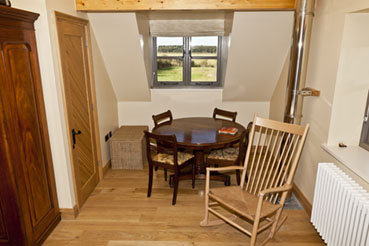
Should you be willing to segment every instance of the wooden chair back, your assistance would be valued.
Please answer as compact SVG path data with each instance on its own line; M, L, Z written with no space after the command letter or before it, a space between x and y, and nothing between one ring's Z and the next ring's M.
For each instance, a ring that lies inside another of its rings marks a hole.
M226 118L230 118L234 123L236 120L237 112L232 112L216 108L215 108L213 112L213 118L215 119L219 118L216 116L221 116Z
M248 126L247 127L241 142L239 142L243 145L238 147L240 147L239 151L240 155L240 161L241 165L245 163L245 160L247 148L249 141L249 135L251 131L252 126L252 122L249 122Z
M174 156L174 167L178 166L177 155L178 152L176 136L174 135L162 135L151 133L147 131L144 131L145 136L146 140L146 148L147 156L149 163L153 163L152 156L154 154L162 153L169 154ZM157 165L162 163L155 163Z
M170 110L169 109L168 111L161 113L157 115L152 115L153 121L154 121L154 125L156 126L161 123L163 123L163 121L166 121L171 122L173 119L172 114Z
M293 179L306 137L308 129L308 125L304 126L296 125L260 118L255 116L250 133L245 162L245 168L243 172L240 185L249 193L256 195L261 191L266 189L279 187L288 184L292 184ZM273 193L266 199L275 204L279 201L280 194ZM245 181L246 174L248 178L246 184ZM283 202L284 203L285 198L284 196Z

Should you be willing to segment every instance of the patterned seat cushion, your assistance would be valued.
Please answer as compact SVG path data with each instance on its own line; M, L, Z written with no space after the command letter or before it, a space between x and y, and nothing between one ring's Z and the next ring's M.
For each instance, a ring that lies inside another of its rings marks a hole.
M174 165L174 156L170 154L162 153L153 153L152 156L152 160L158 162ZM177 157L178 164L180 165L184 163L195 156L191 154L183 152L178 152Z
M237 148L223 148L225 149L212 150L208 157L210 159L227 160L231 161L235 161L238 157L239 153L239 149Z

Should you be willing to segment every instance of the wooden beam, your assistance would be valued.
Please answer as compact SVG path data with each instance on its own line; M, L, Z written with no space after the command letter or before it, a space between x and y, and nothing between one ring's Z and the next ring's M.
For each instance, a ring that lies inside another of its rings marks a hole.
M165 10L227 10L244 11L267 10L295 10L295 0L76 0L76 7L78 11L103 12L108 12L115 11L119 12L130 11Z

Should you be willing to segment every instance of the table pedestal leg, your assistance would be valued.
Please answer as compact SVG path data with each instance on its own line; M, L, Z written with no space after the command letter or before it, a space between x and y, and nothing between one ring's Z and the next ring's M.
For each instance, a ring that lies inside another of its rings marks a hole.
M204 159L204 152L202 151L194 151L195 158L196 170L197 171L196 174L195 178L201 180L205 179L206 177L206 163Z

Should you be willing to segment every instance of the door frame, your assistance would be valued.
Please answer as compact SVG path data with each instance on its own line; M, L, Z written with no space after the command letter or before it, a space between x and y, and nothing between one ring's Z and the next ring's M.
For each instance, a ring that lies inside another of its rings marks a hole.
M90 30L90 25L88 20L59 12L55 11L56 42L57 43L59 66L60 75L63 100L63 104L65 121L67 132L68 146L70 155L69 156L72 171L74 191L77 208L78 210L81 206L80 202L78 198L78 193L75 174L74 168L74 164L72 148L71 144L72 140L70 135L71 129L69 125L69 120L67 108L67 102L65 90L64 76L62 70L62 63L60 51L60 42L58 34L58 21L66 21L76 23L80 25L84 25L86 35L87 45L88 67L89 71L90 83L89 88L91 92L91 101L93 105L93 111L92 109L94 127L93 132L95 143L94 150L96 157L96 164L98 168L98 172L99 180L101 181L103 177L102 157L101 153L100 134L99 130L98 117L96 95L94 73L93 65L92 52Z

